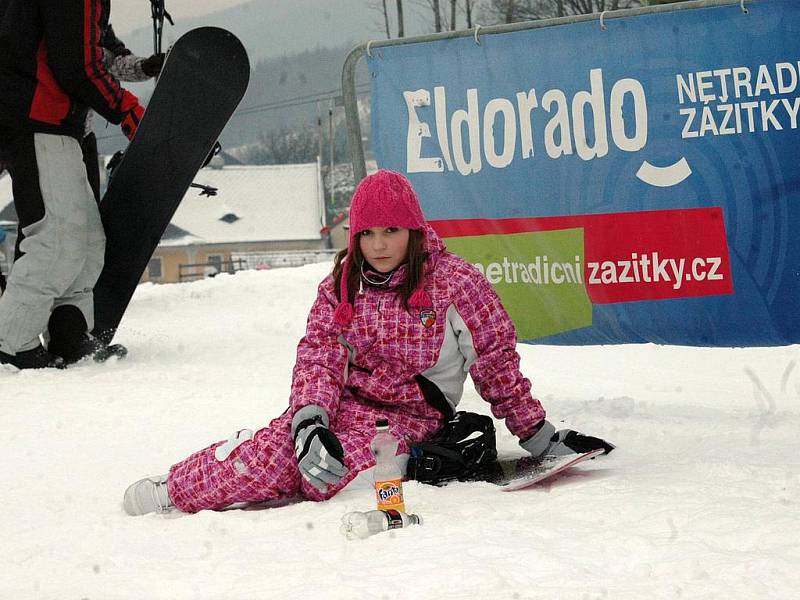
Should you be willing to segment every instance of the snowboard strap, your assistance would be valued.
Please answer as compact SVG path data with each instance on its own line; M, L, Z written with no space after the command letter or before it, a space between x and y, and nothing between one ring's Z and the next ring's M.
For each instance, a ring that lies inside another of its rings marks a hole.
M443 415L445 420L443 427L430 439L410 446L410 456L407 468L407 476L418 481L435 485L454 480L484 480L494 475L498 467L494 424L491 418L485 415L461 411L456 412L436 384L421 375L416 375L415 379L427 403Z
M408 478L435 485L450 481L487 480L494 476L498 468L494 425L491 417L467 412L458 412L444 424L443 428L430 440L411 445L407 471Z
M109 181L113 178L116 169L120 164L124 156L124 151L117 151L108 162L106 166L108 173L107 177ZM217 195L219 189L213 186L205 185L192 182L189 187L201 190L198 195L212 197ZM2 170L0 170L0 174L2 174Z

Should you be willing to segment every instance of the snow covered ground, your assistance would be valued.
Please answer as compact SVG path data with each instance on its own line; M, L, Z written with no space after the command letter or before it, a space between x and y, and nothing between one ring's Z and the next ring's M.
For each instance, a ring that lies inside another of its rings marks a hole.
M405 487L408 510L423 515L425 525L348 542L338 531L344 512L373 508L372 491L359 481L329 502L297 504L263 510L128 518L120 508L124 487L142 476L160 473L191 452L244 427L258 428L285 409L296 343L303 333L306 313L329 264L292 269L241 273L188 284L140 287L118 337L131 349L129 359L105 365L83 364L64 372L0 372L0 433L3 442L0 502L0 598L150 599L357 598L649 599L672 598L796 598L800 583L800 440L800 372L798 347L766 349L706 349L652 346L594 347L520 347L524 370L554 421L607 438L619 446L612 455L576 468L549 486L506 494L489 484L455 484L440 489L409 482ZM523 454L500 422L497 439L502 455ZM488 407L469 386L461 408L488 413Z

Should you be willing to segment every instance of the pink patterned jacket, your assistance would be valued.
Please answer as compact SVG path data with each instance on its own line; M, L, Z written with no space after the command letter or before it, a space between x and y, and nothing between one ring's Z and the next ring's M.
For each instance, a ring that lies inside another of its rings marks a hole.
M239 432L227 442L217 442L171 467L168 480L170 499L184 512L223 508L239 502L258 502L300 495L313 500L323 500L334 495L362 471L375 464L369 445L376 418L388 417L393 433L401 438L400 453L407 453L409 444L427 439L438 430L443 416L426 401L414 376L422 375L435 384L454 408L459 403L468 371L484 399L490 402L494 416L504 418L510 431L523 439L531 436L534 426L545 417L543 408L530 394L530 382L520 374L515 329L489 282L468 263L447 251L431 228L426 229L426 248L430 254L425 273L426 290L434 306L408 314L393 291L406 274L401 266L385 288L368 287L355 300L353 322L342 330L332 319L337 302L331 276L323 280L308 320L307 333L299 344L290 401L291 409L239 443ZM300 476L290 429L294 412L307 404L318 404L327 411L332 429L342 443L348 475L322 493Z
M481 397L490 403L494 417L505 420L509 430L521 439L529 437L546 414L539 401L531 396L531 383L520 373L515 328L491 285L472 265L448 251L433 229L427 225L425 245L429 254L425 274L426 290L434 305L429 309L406 311L394 290L406 275L405 266L400 267L385 287L367 287L355 297L353 321L343 329L334 323L333 314L338 302L332 277L328 276L319 286L318 295L309 315L306 334L299 343L290 400L292 414L309 403L324 407L333 422L343 402L356 402L385 413L390 420L394 414L403 421L441 419L441 414L427 403L415 379L415 375L423 375L438 387L452 407L457 407L468 371Z

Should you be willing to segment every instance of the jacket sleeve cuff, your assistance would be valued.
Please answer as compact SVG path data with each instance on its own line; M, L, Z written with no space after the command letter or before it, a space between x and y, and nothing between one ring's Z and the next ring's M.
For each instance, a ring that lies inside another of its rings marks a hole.
M330 420L327 413L321 406L311 404L313 405L307 405L299 409L293 416L291 427L292 435L294 436L297 428L302 422L319 417L326 428L329 427Z
M531 456L538 457L545 453L551 443L551 439L556 430L553 424L548 421L544 421L542 425L534 435L527 439L520 442L520 446L528 452Z

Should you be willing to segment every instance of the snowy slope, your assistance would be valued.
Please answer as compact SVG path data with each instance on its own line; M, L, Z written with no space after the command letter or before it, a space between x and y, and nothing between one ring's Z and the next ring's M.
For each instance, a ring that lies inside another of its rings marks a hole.
M241 273L188 284L164 286L142 285L118 334L131 350L128 360L103 366L84 364L64 372L0 372L0 400L3 483L0 494L0 598L210 598L519 598L635 599L668 598L796 598L800 582L799 507L800 429L798 348L748 349L701 349L653 346L593 347L520 347L524 370L554 421L605 437L619 445L615 454L576 469L549 486L506 494L488 484L454 484L442 489L407 483L407 507L425 517L425 525L354 542L339 535L339 519L346 511L372 509L372 493L361 480L327 503L304 503L265 510L131 518L121 511L124 487L142 476L160 473L187 454L244 427L257 428L285 409L295 349L318 283L330 265L312 265L303 268ZM513 437L498 423L500 453L522 454ZM461 407L486 413L489 408L470 387Z

